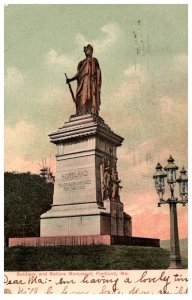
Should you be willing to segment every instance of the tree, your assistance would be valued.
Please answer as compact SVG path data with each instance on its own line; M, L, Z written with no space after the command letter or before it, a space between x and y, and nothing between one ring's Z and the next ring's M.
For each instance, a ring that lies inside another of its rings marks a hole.
M5 236L6 242L9 237L34 236L39 236L40 232L40 215L42 214L51 208L52 201L53 197L53 183L47 183L45 179L40 177L39 175L31 174L30 172L26 173L5 172L4 177L4 189L5 203L4 212L5 232Z

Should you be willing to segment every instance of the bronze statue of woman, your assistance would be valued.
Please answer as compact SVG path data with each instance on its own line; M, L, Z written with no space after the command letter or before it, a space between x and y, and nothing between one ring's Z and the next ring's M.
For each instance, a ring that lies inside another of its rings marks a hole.
M86 58L79 62L76 75L71 78L66 79L66 83L68 84L72 81L77 80L77 86L75 102L76 106L76 116L84 115L90 113L98 115L100 104L101 81L101 72L99 64L96 58L92 57L93 53L93 47L89 44L83 48L84 50Z

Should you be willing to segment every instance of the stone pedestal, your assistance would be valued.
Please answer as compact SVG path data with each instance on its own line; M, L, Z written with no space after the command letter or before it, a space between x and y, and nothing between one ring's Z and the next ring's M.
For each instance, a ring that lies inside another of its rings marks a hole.
M52 143L57 146L56 163L56 171L53 202L51 210L41 215L40 226L40 233L41 237L62 236L110 235L121 236L131 236L131 218L124 212L120 197L113 196L114 199L104 196L103 184L104 162L108 161L110 170L116 169L117 158L116 151L117 147L121 146L123 138L113 132L104 122L102 118L90 114L77 117L72 117L57 131L49 134Z

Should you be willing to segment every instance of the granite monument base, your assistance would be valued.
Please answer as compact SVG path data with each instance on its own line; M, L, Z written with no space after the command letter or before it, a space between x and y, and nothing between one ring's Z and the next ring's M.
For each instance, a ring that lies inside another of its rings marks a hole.
M74 117L70 117L69 121L65 122L64 126L49 135L52 143L57 146L56 163L56 171L54 189L53 203L52 208L41 216L40 221L40 237L61 236L96 236L101 235L132 236L131 217L124 212L123 204L120 200L119 191L119 181L117 177L117 159L116 148L121 145L123 138L113 132L105 123L103 119L98 116L88 114L82 116Z
M145 238L135 237L123 237L108 235L92 235L88 236L67 236L45 237L37 237L15 238L9 238L9 247L22 246L50 246L67 245L69 246L74 245L72 246L79 245L122 245L131 246L154 247L160 247L160 240L158 239Z
M79 204L70 205L62 206L58 206L60 207L54 206L50 211L42 216L41 223L41 230L40 235L45 237L50 236L59 236L92 235L102 235L110 233L110 213L104 210L103 208L99 209L95 203L84 204Z

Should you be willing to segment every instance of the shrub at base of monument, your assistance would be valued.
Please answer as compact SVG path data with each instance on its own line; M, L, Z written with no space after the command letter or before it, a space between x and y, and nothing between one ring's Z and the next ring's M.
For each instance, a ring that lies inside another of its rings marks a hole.
M32 271L55 270L125 270L136 269L134 270L143 269L166 269L169 265L169 251L160 248L152 247L137 247L96 245L94 246L64 246L30 247L12 247L6 249L5 258L5 271Z

